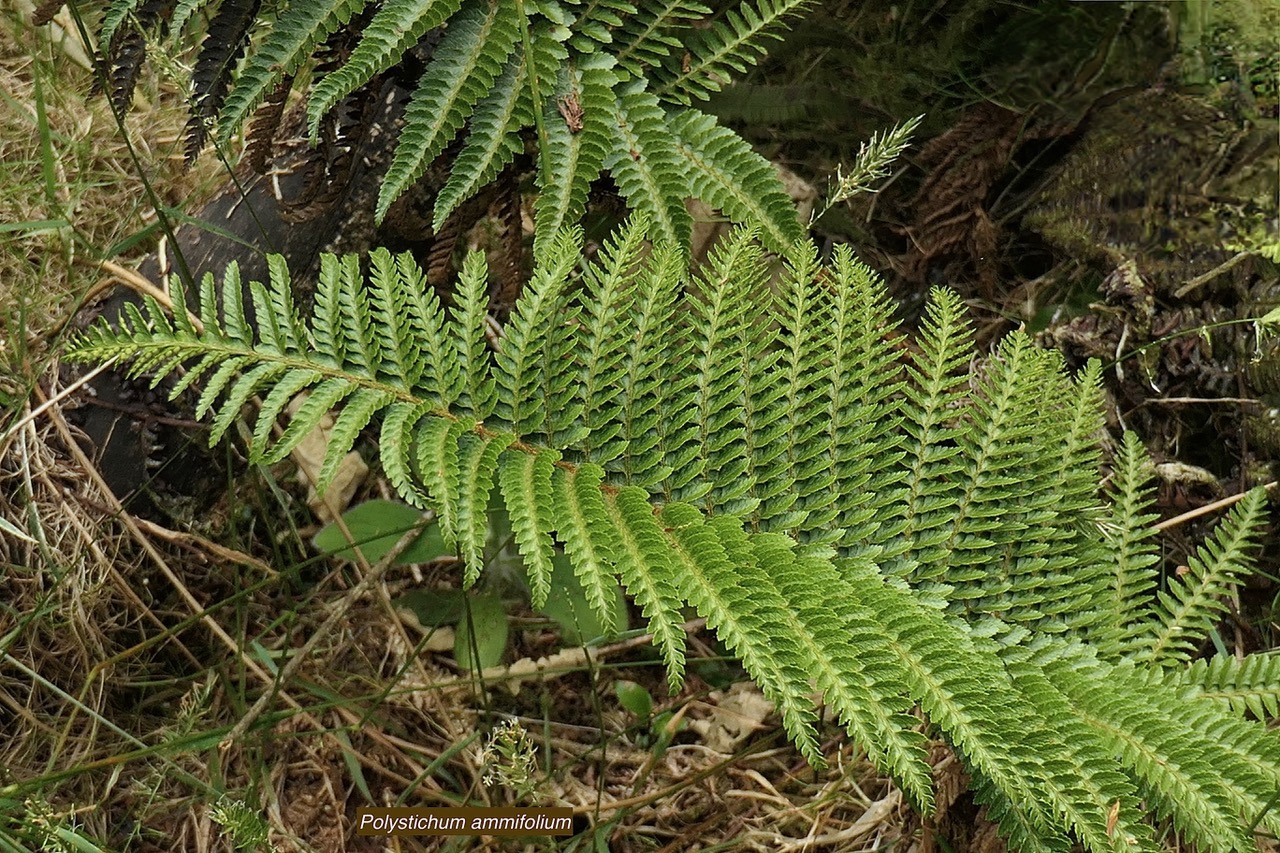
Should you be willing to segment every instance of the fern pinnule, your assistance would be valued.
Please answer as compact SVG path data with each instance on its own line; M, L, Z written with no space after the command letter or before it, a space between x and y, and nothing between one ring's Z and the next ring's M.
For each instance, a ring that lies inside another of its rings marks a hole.
M414 341L420 360L419 365L413 367L416 393L425 400L436 403L441 409L448 409L460 393L459 362L453 357L454 345L449 337L446 317L439 298L410 253L403 253L396 258L397 283L403 294L406 313L399 321L409 327L404 334Z
M1214 701L1242 716L1247 712L1262 720L1280 715L1280 655L1273 654L1253 654L1243 658L1221 655L1196 660L1184 669L1165 670L1161 675L1169 687L1194 689L1196 695Z
M1142 691L1129 689L1123 671L1103 666L1091 666L1077 659L1061 658L1045 662L1045 673L1087 723L1104 738L1113 754L1120 755L1140 783L1140 792L1150 808L1163 818L1172 819L1181 836L1199 848L1210 851L1244 850L1249 847L1230 796L1214 768L1215 758L1205 750L1203 741L1191 735L1179 717L1151 702Z
M594 464L587 463L572 469L560 467L553 472L554 514L556 528L588 602L606 632L615 630L615 614L610 604L615 586L615 533L609 529L608 513L598 486L603 482L604 471Z
M892 538L897 539L890 571L895 574L912 574L915 583L928 582L944 572L937 558L943 553L940 546L949 539L952 517L949 507L957 497L957 476L965 464L958 441L969 404L966 399L967 378L963 370L969 360L971 349L969 326L957 296L935 289L921 328L919 351L907 362L903 404L903 421L906 476L902 488L905 511L901 515L906 527Z
M500 454L513 442L514 437L508 433L487 431L483 434L472 432L463 432L457 445L459 474L457 500L457 550L463 561L464 571L464 588L471 588L479 578L485 566L485 544L489 527L488 512Z
M475 105L466 142L455 160L444 185L436 197L432 215L432 222L444 223L462 201L472 196L483 186L493 181L522 148L519 130L533 122L526 79L526 58L521 51L511 56L489 92Z
M1159 516L1148 511L1155 498L1149 484L1152 474L1149 459L1136 432L1126 432L1112 462L1113 470L1106 489L1110 510L1101 527L1108 557L1105 564L1109 572L1105 593L1096 599L1097 619L1090 636L1103 657L1114 660L1130 650L1138 640L1142 626L1154 618L1150 594L1156 583L1159 556L1152 524Z
M788 512L795 501L794 483L790 480L785 440L787 433L786 409L782 402L787 389L777 378L777 365L785 352L777 343L777 332L773 329L772 296L763 268L744 274L737 271L728 273L740 284L724 292L729 303L750 293L760 293L763 298L743 300L744 309L734 321L740 331L741 345L733 344L740 367L737 373L736 412L741 435L741 446L730 449L746 463L740 485L735 487L724 478L717 478L716 487L711 496L717 511L746 518L756 529L783 530L794 528L804 516ZM709 470L720 464L709 460Z
M381 223L392 203L425 172L430 163L453 139L478 101L489 91L519 41L522 6L517 0L474 0L453 17L419 83L405 114L405 123L379 193L375 217Z
M555 260L554 265L542 265L535 272L505 327L502 343L495 360L496 402L495 415L520 437L556 432L556 426L545 422L549 419L561 419L557 415L567 403L564 397L574 378L574 365L566 356L564 343L572 327L574 311L568 297L570 279L580 251L581 237L578 232L565 232L550 253Z
M690 408L689 427L679 438L667 433L667 463L674 473L668 488L672 500L696 503L714 513L719 503L730 501L730 511L749 512L755 507L737 503L752 487L745 450L741 386L748 335L755 330L768 337L772 332L766 327L752 327L746 319L751 307L750 293L759 292L765 281L746 231L720 246L693 285L688 325L691 342L693 381L681 406Z
M902 364L891 334L894 324L889 306L881 299L872 271L856 260L847 246L837 246L831 267L821 277L831 305L831 370L824 390L826 442L831 448L835 515L827 527L837 538L843 556L869 556L880 551L881 543L898 537L905 522L880 528L894 514L884 509L895 502L898 486L906 474L901 464L903 435L899 410L903 378Z
M398 401L388 405L383 421L379 442L379 456L384 474L395 490L407 503L416 508L425 510L431 506L430 498L419 484L413 466L412 456L414 429L431 411L431 403Z
M404 390L413 389L418 385L423 369L424 360L418 334L411 320L409 297L405 288L398 286L399 267L396 258L386 251L371 253L369 260L369 289L372 306L373 332L379 342L379 349L383 356L380 372L388 376L392 382Z
M434 417L428 416L418 423L414 438L416 474L423 484L434 508L444 543L451 548L457 545L459 526L459 482L461 474L459 446L464 434L474 432L477 424L474 420Z
M246 318L243 299L243 287L238 264L233 261L227 268L223 278L221 293L221 324L219 328L221 335L233 343L248 346L253 341L253 330Z
M627 371L626 359L628 343L625 326L636 296L637 274L645 248L646 222L643 217L637 217L605 243L596 261L587 268L584 280L583 340L580 349L580 404L583 438L580 444L583 457L608 469L623 452L627 443L620 416L625 396L624 377Z
M727 515L705 520L700 512L688 504L674 503L664 506L660 520L670 531L673 573L680 596L691 604L759 684L765 696L777 706L785 729L803 755L817 766L824 764L815 731L816 712L810 697L810 674L794 637L770 634L770 628L786 621L787 607L764 568L773 561L755 549L762 541L749 539L738 520Z
M648 620L648 628L667 668L667 679L672 692L676 691L683 677L685 663L682 609L684 603L676 590L675 567L666 533L657 522L649 495L639 487L626 486L604 492L604 504L611 526L617 531L612 548L617 572Z
M660 66L673 52L678 53L683 50L683 44L675 33L706 17L712 10L695 0L660 0L643 6L623 20L620 29L613 33L612 47L619 66L634 76L643 76L648 69Z
M489 300L487 267L483 255L478 252L472 252L466 257L454 295L456 308L448 322L449 337L453 343L454 351L452 358L458 366L458 377L460 392L457 398L461 407L477 420L483 420L491 413L496 402L496 383L490 369L491 357L486 340L487 317Z
M784 495L765 498L759 514L763 518L778 517L784 511L790 512L781 529L797 528L800 539L812 544L833 545L839 534L830 527L837 514L831 433L828 427L828 397L834 365L830 360L834 336L830 300L825 292L815 246L796 244L772 308L772 322L779 324L779 383L783 389L782 430L776 438L782 449L786 475L780 479L789 484Z
M771 579L789 606L789 630L801 645L802 654L812 663L814 682L831 708L881 769L890 774L923 813L933 810L932 781L925 748L928 739L918 731L920 720L909 713L915 703L907 697L907 672L886 639L884 629L859 601L859 595L825 558L811 554L778 536L773 536L773 548L766 561Z
M636 276L636 298L632 301L626 323L632 334L625 336L626 351L623 374L619 381L619 419L622 433L633 437L625 443L621 457L606 467L627 482L654 490L674 472L667 463L666 442L670 436L681 436L688 427L692 412L668 403L683 398L691 384L690 343L686 337L669 335L682 289L685 265L683 252L674 247L656 247Z

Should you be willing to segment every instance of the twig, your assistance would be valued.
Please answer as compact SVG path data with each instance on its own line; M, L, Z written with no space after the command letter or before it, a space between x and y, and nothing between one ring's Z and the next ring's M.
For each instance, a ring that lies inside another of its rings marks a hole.
M1251 256L1251 252L1239 252L1225 262L1203 274L1192 279L1187 282L1175 292L1175 296L1181 298L1193 290L1235 267L1244 260Z
M1248 493L1246 492L1227 497L1171 518L1154 525L1154 529L1160 531L1177 526L1201 516L1232 506L1242 500ZM1271 481L1262 487L1271 491L1280 481Z

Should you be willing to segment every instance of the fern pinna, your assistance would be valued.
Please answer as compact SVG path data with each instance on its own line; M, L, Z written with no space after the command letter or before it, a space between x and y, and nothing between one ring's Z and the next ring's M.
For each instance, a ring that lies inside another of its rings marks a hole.
M243 286L233 266L219 288L206 276L194 318L177 290L172 320L153 300L78 339L71 356L83 360L120 359L159 377L186 366L173 394L203 383L197 407L219 441L253 395L261 396L250 446L257 461L280 461L332 407L340 406L320 479L326 480L366 426L379 415L383 471L406 501L433 510L471 585L482 573L487 507L499 495L530 573L535 606L549 593L553 554L562 548L605 624L612 617L607 593L619 579L645 615L674 689L686 667L682 608L693 606L776 705L787 732L808 761L822 762L817 727L822 702L923 811L933 803L926 734L943 737L971 770L975 794L1016 850L1155 850L1157 824L1203 851L1252 848L1254 828L1279 831L1280 748L1273 733L1247 715L1274 712L1280 681L1274 658L1189 660L1222 611L1221 597L1246 568L1266 512L1262 491L1250 492L1158 595L1142 446L1126 435L1105 493L1098 486L1102 421L1098 364L1070 379L1059 357L1014 332L977 367L961 303L947 290L935 290L915 346L905 346L891 319L890 301L869 271L842 248L825 267L808 247L794 249L780 284L769 282L763 256L750 231L729 240L691 280L679 249L647 245L645 221L626 226L590 265L580 265L580 237L571 229L554 237L496 344L486 338L486 268L480 255L470 256L446 311L410 257L375 251L364 276L357 258L325 258L312 317L305 323L292 304L287 270L274 262L269 283L247 286L257 330L247 321ZM274 426L290 399L311 392L282 434Z
M192 76L193 100L187 153L196 155L214 128L224 141L248 125L254 152L267 147L294 79L313 78L306 109L312 142L324 141L327 127L361 111L359 104L380 98L387 74L405 75L406 54L423 63L404 120L393 157L377 202L377 219L443 155L451 158L447 181L436 197L431 217L438 230L456 208L491 182L526 149L526 134L537 137L536 247L538 251L583 214L589 186L606 171L632 207L650 215L655 236L687 246L692 228L684 200L697 196L735 221L753 224L770 247L781 252L802 235L802 228L772 167L739 137L692 107L758 60L788 20L811 0L743 0L718 19L696 0L656 0L640 3L606 0L292 0L268 15L259 0L217 0ZM203 0L111 0L102 23L103 65L114 100L122 110L129 102L150 33L172 31L176 39L195 27Z

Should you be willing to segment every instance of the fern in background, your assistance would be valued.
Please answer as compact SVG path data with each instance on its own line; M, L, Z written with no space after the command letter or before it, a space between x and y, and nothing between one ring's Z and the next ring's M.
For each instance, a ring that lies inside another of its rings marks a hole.
M575 223L584 211L589 185L607 172L632 207L649 215L654 236L683 246L689 243L692 223L684 201L699 197L737 221L752 224L771 248L782 252L804 233L771 165L709 115L686 109L692 99L703 99L762 57L768 44L810 0L744 1L715 20L707 6L687 0L652 0L648 3L534 0L294 0L268 15L257 0L219 0L194 70L189 155L196 155L212 130L225 142L247 126L258 145L274 131L290 87L312 69L306 112L312 143L327 139L360 104L382 97L382 86L411 51L426 61L413 93L377 203L377 219L442 156L450 158L449 176L431 212L437 230L461 204L495 179L524 149L527 132L537 138L536 251L543 251L561 228ZM191 28L196 5L188 0L112 0L102 21L103 64L116 105L127 106L150 33Z
M916 707L970 769L975 795L1016 850L1156 850L1151 816L1203 851L1250 849L1254 827L1279 831L1280 743L1249 715L1276 710L1280 675L1271 657L1187 662L1222 611L1221 599L1249 566L1267 510L1262 491L1249 492L1166 588L1156 590L1145 463L1139 443L1127 436L1105 494L1099 491L1101 396L1097 364L1069 378L1060 360L1015 332L977 366L962 305L951 292L935 290L915 348L901 347L886 293L844 248L826 268L806 244L793 249L782 282L765 288L755 232L744 231L723 245L691 281L679 245L646 252L644 217L629 224L580 272L580 235L567 229L550 238L494 353L485 342L486 270L480 255L468 258L446 311L410 257L376 250L363 277L356 258L325 259L312 317L305 322L292 305L287 270L275 262L269 282L247 287L258 331L245 322L246 293L233 266L219 288L206 277L192 321L179 290L172 320L154 300L80 337L70 354L79 360L119 359L158 378L186 366L174 393L202 384L198 407L218 442L255 394L261 397L250 448L257 462L281 460L331 407L340 405L321 481L377 416L383 469L404 499L435 511L443 535L463 560L468 586L482 574L487 507L496 493L506 507L538 607L551 589L551 558L562 548L604 624L612 618L607 593L619 579L644 613L674 689L685 670L682 608L693 606L776 705L787 733L810 762L821 763L814 692L921 811L931 809L934 794ZM302 389L311 395L282 432L273 430L286 403ZM636 124L655 109L637 86Z

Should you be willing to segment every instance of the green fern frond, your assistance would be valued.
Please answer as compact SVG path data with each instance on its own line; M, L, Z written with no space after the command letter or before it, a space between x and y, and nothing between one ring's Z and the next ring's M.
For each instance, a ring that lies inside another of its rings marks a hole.
M417 475L425 486L436 514L443 539L447 547L455 547L458 540L459 523L458 519L459 487L461 472L459 461L459 444L464 434L475 431L476 422L463 419L454 420L429 416L418 422L414 442L417 450L415 462Z
M452 18L420 81L407 110L400 138L380 191L375 218L380 222L386 215L392 203L425 172L429 164L452 140L478 101L490 90L519 41L522 10L518 0L474 0Z
M656 247L636 276L635 297L630 304L625 324L630 333L618 336L625 344L623 375L619 378L618 417L620 435L631 437L625 443L620 457L605 467L624 481L653 490L666 481L675 471L667 462L668 440L673 436L682 436L692 415L689 409L679 410L672 402L682 399L692 380L688 370L691 358L687 339L670 334L684 282L685 269L684 254L678 247Z
M711 93L719 91L734 75L742 73L761 59L766 52L765 41L778 38L788 16L800 13L811 0L745 0L738 7L729 9L722 20L714 22L711 27L698 33L686 46L689 57L674 65L669 63L664 74L654 73L659 83L655 91L659 97L688 105L691 98L706 100Z
M683 50L683 45L674 33L709 15L712 10L695 0L662 0L644 5L622 21L619 31L612 34L613 52L619 66L634 76L643 76L649 68L659 67L668 57Z
M788 607L764 570L771 562L742 531L740 524L730 517L707 519L689 504L671 503L662 510L662 523L671 529L674 576L680 596L690 603L736 656L779 710L787 732L803 755L816 766L824 764L814 728L816 712L809 697L809 671L794 637L771 635L770 628L779 624L788 617Z
M747 223L758 227L762 238L773 251L784 254L806 235L798 219L794 203L782 188L774 167L735 133L717 125L714 117L689 109L668 114L668 124L676 138L690 178L689 192L695 197L723 211L735 222Z
M900 407L903 387L903 366L892 336L896 324L871 270L857 261L847 246L838 246L824 282L831 290L832 333L830 356L832 367L824 393L826 410L822 419L826 434L825 441L831 448L835 516L825 525L841 547L842 557L867 556L879 560L883 542L891 541L905 531L905 522L885 523L897 514L888 509L897 500L906 472L901 463L903 457Z
M1092 633L1100 653L1111 660L1130 650L1139 637L1141 626L1153 619L1151 592L1155 588L1159 558L1152 524L1159 516L1148 511L1154 499L1149 483L1152 475L1149 461L1140 439L1135 433L1127 432L1113 462L1113 472L1107 491L1112 510L1102 526L1110 575L1107 593L1097 599L1097 624Z
M293 0L278 17L262 43L251 53L226 99L219 116L219 129L223 139L229 139L283 77L297 72L318 45L365 8L368 0Z
M573 363L568 359L572 325L577 312L568 299L569 278L579 254L582 239L577 232L562 232L556 246L550 249L548 257L556 260L555 266L541 266L535 273L505 328L502 346L497 354L495 375L497 399L495 415L520 437L553 435L574 419L575 412L569 405L568 390L573 378Z
M608 468L622 455L628 442L623 432L625 426L620 417L625 389L627 342L625 322L636 298L636 276L645 247L647 219L640 215L605 243L597 260L585 270L583 333L579 370L580 400L577 405L582 414L583 439L579 442L582 458Z
M553 547L550 533L556 528L549 509L553 505L553 473L559 454L553 451L543 451L531 454L507 449L499 458L498 479L517 545L524 558L531 588L531 601L536 610L544 608L551 589Z
M457 507L457 542L459 554L464 561L464 588L469 588L478 580L485 566L484 548L489 527L488 512L500 454L512 443L514 437L507 433L480 433L462 433L458 446L459 456L457 462L459 473Z
M1280 716L1280 656L1272 654L1254 654L1243 658L1220 656L1197 660L1184 670L1169 670L1164 673L1165 680L1171 686L1194 688L1197 696L1213 700L1241 715L1250 712L1261 720Z
M624 86L614 100L612 139L603 163L632 207L650 217L653 237L680 246L688 246L692 229L692 220L685 207L685 199L688 194L688 181L684 164L673 149L665 115L655 95L645 90L645 81L641 80Z
M1188 561L1185 571L1169 579L1168 589L1159 591L1153 620L1140 626L1139 647L1136 651L1137 659L1158 663L1187 660L1226 608L1223 598L1252 566L1252 554L1260 536L1267 499L1265 490L1258 488L1249 492Z
M531 70L540 79L552 79L567 57L566 51L548 27L533 27L531 33L531 52L520 50L509 59L506 67L487 94L476 105L471 119L466 143L455 160L445 184L437 195L432 219L438 225L445 222L459 203L472 196L492 180L523 148L522 129L536 124L529 77ZM552 234L568 222L562 216Z
M887 553L893 574L910 574L916 584L937 579L945 570L943 544L949 539L952 520L950 508L958 499L957 476L964 466L958 441L961 434L959 422L966 417L965 389L968 381L963 369L971 358L969 327L958 298L947 291L935 290L919 338L920 353L908 362L903 405L905 472L901 502L906 510L877 537L898 553Z
M545 149L540 152L539 194L535 204L535 256L563 229L583 214L590 183L599 176L612 139L613 91L618 79L607 56L590 57L578 66L563 68L553 101L544 105L544 126L547 136ZM574 130L558 112L558 104L576 102L581 108L581 128Z
M172 320L153 298L123 310L115 328L95 326L73 343L71 358L123 361L131 373L189 371L170 393L201 387L196 409L212 419L215 441L248 411L252 460L278 461L338 406L320 478L324 482L368 425L380 419L380 455L389 480L405 499L435 512L443 539L461 557L466 586L482 577L495 485L526 567L534 604L546 602L560 545L603 625L610 627L618 582L636 600L676 688L685 668L684 607L694 608L774 704L783 727L808 761L822 762L816 697L922 810L933 804L925 734L945 738L973 777L973 793L1014 849L1136 851L1157 849L1146 815L1168 822L1184 840L1206 851L1247 849L1252 828L1280 829L1269 807L1280 794L1280 742L1243 712L1269 716L1280 703L1280 670L1267 658L1179 665L1223 609L1218 599L1242 576L1266 506L1260 490L1245 497L1148 616L1141 608L1151 583L1141 446L1127 438L1110 491L1115 509L1107 525L1097 492L1098 367L1070 381L1060 360L1013 334L984 362L975 361L959 299L936 291L915 348L902 345L885 292L845 248L824 268L811 250L794 249L783 276L770 283L762 249L744 231L723 242L692 281L681 246L646 246L645 221L637 218L584 266L580 233L566 230L546 243L531 281L501 330L488 315L488 274L481 254L468 256L446 309L409 256L375 251L363 276L357 258L323 259L311 319L298 317L282 262L271 260L269 282L245 286L233 265L221 283L201 281L193 322L179 293ZM278 436L277 419L301 392L308 394Z
M1161 702L1161 696L1132 686L1128 668L1113 668L1090 663L1077 657L1048 661L1045 670L1049 679L1065 694L1082 719L1104 738L1116 755L1120 755L1138 780L1143 797L1158 815L1172 820L1182 836L1202 850L1242 850L1250 847L1241 823L1239 791L1225 784L1217 766L1221 763L1211 740L1197 736L1182 712L1174 710L1178 702Z
M615 534L608 524L608 515L600 489L604 472L597 466L587 464L575 469L557 468L553 475L555 495L554 514L557 529L588 601L605 632L616 630L614 611L609 602L616 582Z
M419 41L425 33L442 25L460 9L463 0L389 0L379 7L377 12L365 27L360 42L341 66L323 77L314 87L308 100L307 112L312 142L316 140L321 119L343 98L366 84L376 75L398 63L406 51Z
M573 225L583 215L589 186L607 170L634 210L651 215L655 234L684 246L692 229L685 198L698 194L736 220L759 226L772 249L783 254L804 233L773 169L738 137L708 116L671 107L702 96L758 60L785 20L809 0L745 0L705 32L699 25L713 13L697 0L657 0L649 5L610 0L568 4L489 0L293 0L278 11L255 0L224 0L219 6L195 71L189 154L197 154L214 125L224 142L241 130L260 105L269 102L275 112L261 111L252 131L251 159L261 166L293 80L308 80L308 61L316 59L306 110L313 145L327 115L378 80L399 78L415 45L435 45L411 55L425 64L406 113L376 204L375 219L381 223L396 200L447 152L452 159L444 187L437 194L431 215L437 229L462 202L475 197L524 151L530 127L538 130L535 256L561 228ZM183 13L179 26L190 28L196 0L114 0L107 9L105 33L129 36L112 49L114 97L123 100L145 56L142 31L160 22L163 4L177 2ZM685 75L661 71L686 56L680 37L691 32L693 60ZM325 56L328 45L340 37L346 47ZM257 29L267 30L263 38L248 38ZM242 69L234 71L239 57L247 52ZM463 144L449 148L465 132Z
M694 285L694 292L689 304L692 383L670 402L681 414L671 412L673 424L686 423L687 428L660 430L666 440L666 463L674 473L667 492L671 500L699 503L710 511L722 510L743 514L753 512L756 503L748 496L751 489L743 410L744 381L753 366L747 364L748 337L753 332L770 333L766 326L751 325L749 317L754 305L749 295L762 289L765 279L748 234L744 232L719 247Z
M568 0L575 6L581 6L572 24L571 46L582 55L588 56L597 52L601 46L611 45L614 39L614 31L622 26L628 17L637 14L638 10L636 6L626 0L588 0L584 4L579 0Z

